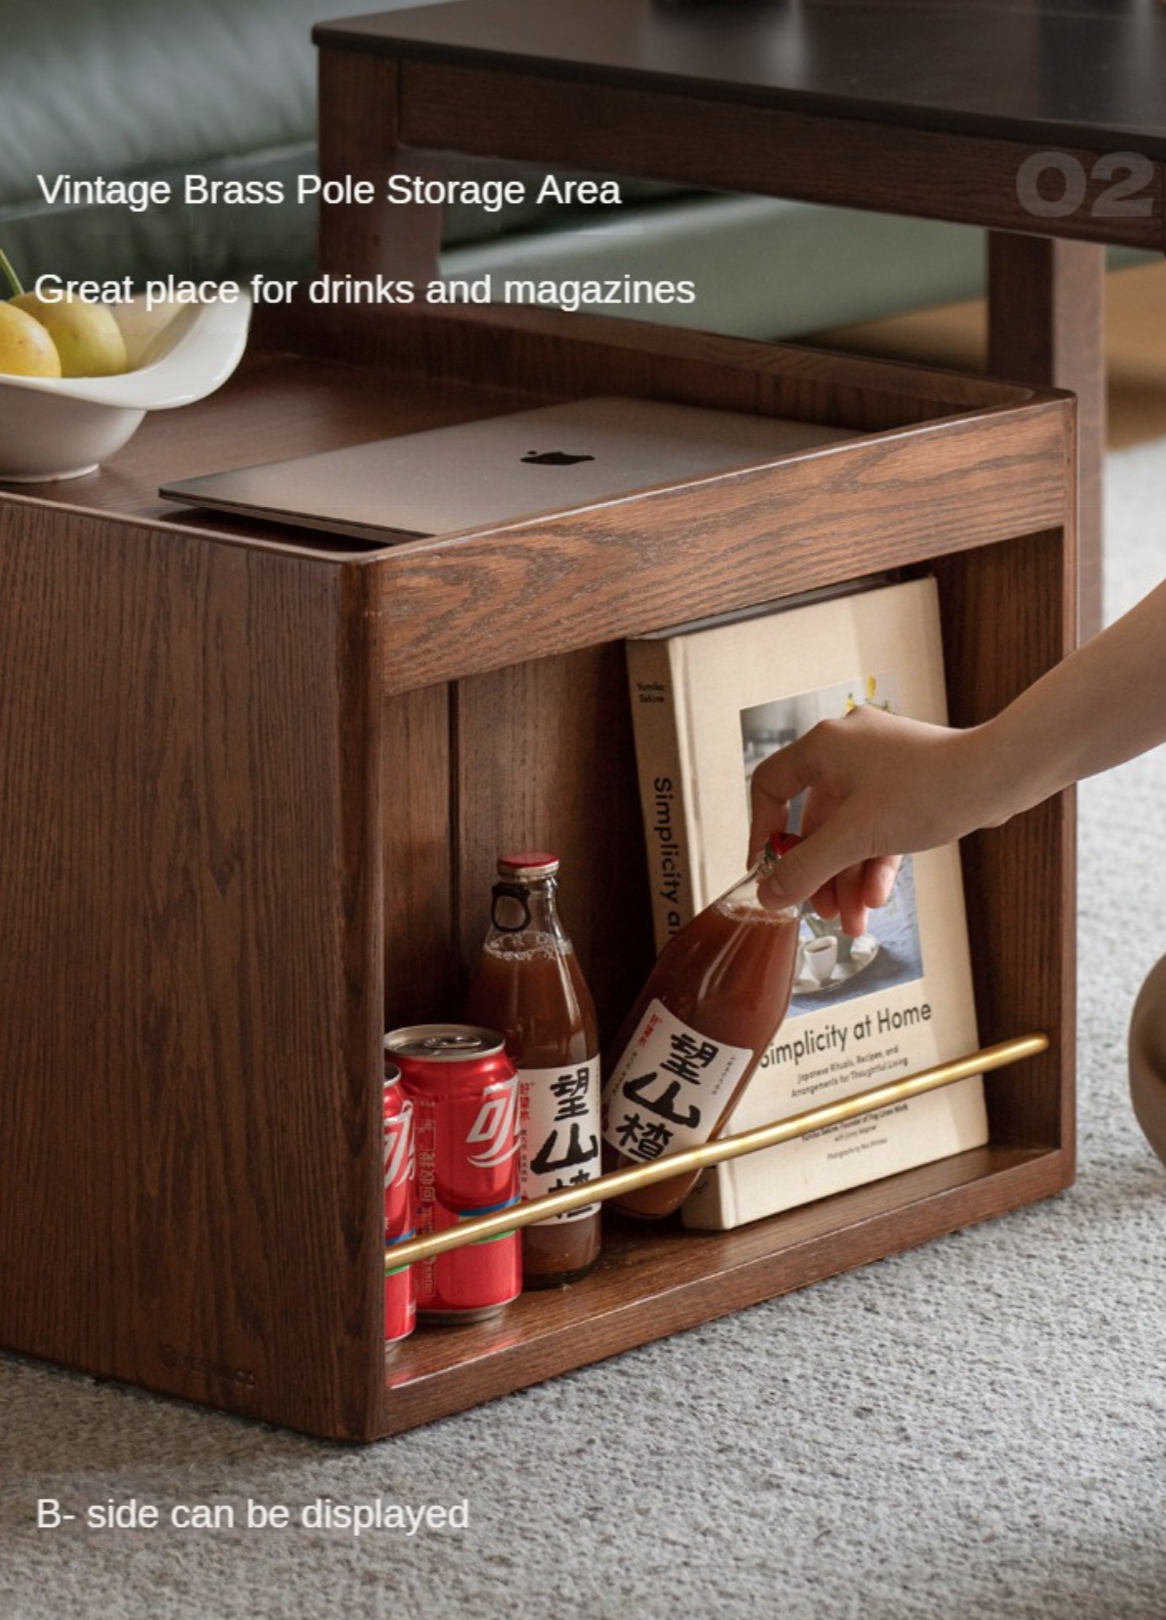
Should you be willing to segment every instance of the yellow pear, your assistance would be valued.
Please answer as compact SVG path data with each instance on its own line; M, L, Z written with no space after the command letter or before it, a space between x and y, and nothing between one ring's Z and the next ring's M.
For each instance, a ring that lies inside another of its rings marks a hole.
M70 297L58 303L45 302L32 292L24 292L9 302L31 316L48 332L59 354L62 377L96 377L122 374L127 368L127 351L119 326L109 309L103 305Z
M0 302L0 374L59 378L62 374L60 357L50 334L36 319L10 302Z

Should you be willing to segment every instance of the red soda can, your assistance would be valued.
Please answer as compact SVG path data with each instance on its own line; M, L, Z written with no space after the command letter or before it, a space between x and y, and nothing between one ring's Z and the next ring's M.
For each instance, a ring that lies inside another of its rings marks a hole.
M509 1207L519 1199L518 1084L500 1033L474 1026L429 1024L398 1029L385 1036L386 1059L399 1066L406 1095L413 1102L416 1157L417 1226L419 1234L442 1231L464 1220ZM479 1241L417 1263L417 1312L430 1321L469 1322L495 1315L521 1292L521 1246L518 1232Z
M413 1104L405 1094L400 1070L394 1063L385 1062L383 1085L384 1240L386 1249L415 1236L415 1162ZM384 1302L386 1348L409 1335L414 1329L416 1318L416 1291L413 1267L408 1265L386 1271Z

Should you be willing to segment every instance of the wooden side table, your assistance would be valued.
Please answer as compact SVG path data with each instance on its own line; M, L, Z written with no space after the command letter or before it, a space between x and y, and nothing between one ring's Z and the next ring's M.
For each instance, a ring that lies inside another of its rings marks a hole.
M565 906L607 1030L622 1015L651 959L649 909L621 638L883 569L934 572L939 580L952 718L969 725L994 711L1072 646L1074 597L1073 400L975 378L550 313L351 315L329 310L299 353L256 354L216 397L151 419L102 472L80 481L0 493L0 974L0 1292L6 1348L316 1434L362 1441L406 1428L1054 1192L1073 1178L1074 875L1072 795L967 842L963 856L982 1040L1045 1031L1051 1049L988 1082L988 1146L722 1236L611 1227L597 1272L559 1296L526 1296L493 1323L418 1332L386 1362L382 1341L381 1036L386 1024L456 1015L497 847L538 837L563 854ZM159 484L201 472L603 391L819 420L860 431L841 446L519 523L381 548L180 512L158 502Z

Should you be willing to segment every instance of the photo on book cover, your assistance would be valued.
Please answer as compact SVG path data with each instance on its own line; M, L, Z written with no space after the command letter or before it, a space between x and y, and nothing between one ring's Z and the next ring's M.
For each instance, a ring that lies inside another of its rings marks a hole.
M853 939L843 931L837 918L823 919L808 907L803 916L793 995L785 1022L819 1009L825 1000L838 1004L923 978L924 968L917 906L913 858L903 859L889 902L871 913L867 932ZM754 771L767 757L806 734L822 719L843 716L861 705L872 704L892 713L898 710L898 680L892 671L876 675L863 673L841 683L748 706L740 712L746 798ZM788 830L801 831L802 797L792 803Z

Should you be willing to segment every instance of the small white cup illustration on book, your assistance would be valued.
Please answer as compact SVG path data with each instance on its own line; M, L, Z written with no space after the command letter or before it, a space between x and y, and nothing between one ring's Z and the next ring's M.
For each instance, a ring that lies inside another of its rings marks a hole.
M830 979L837 963L838 949L837 939L831 934L808 939L802 947L803 975L812 979L819 985L825 985Z

